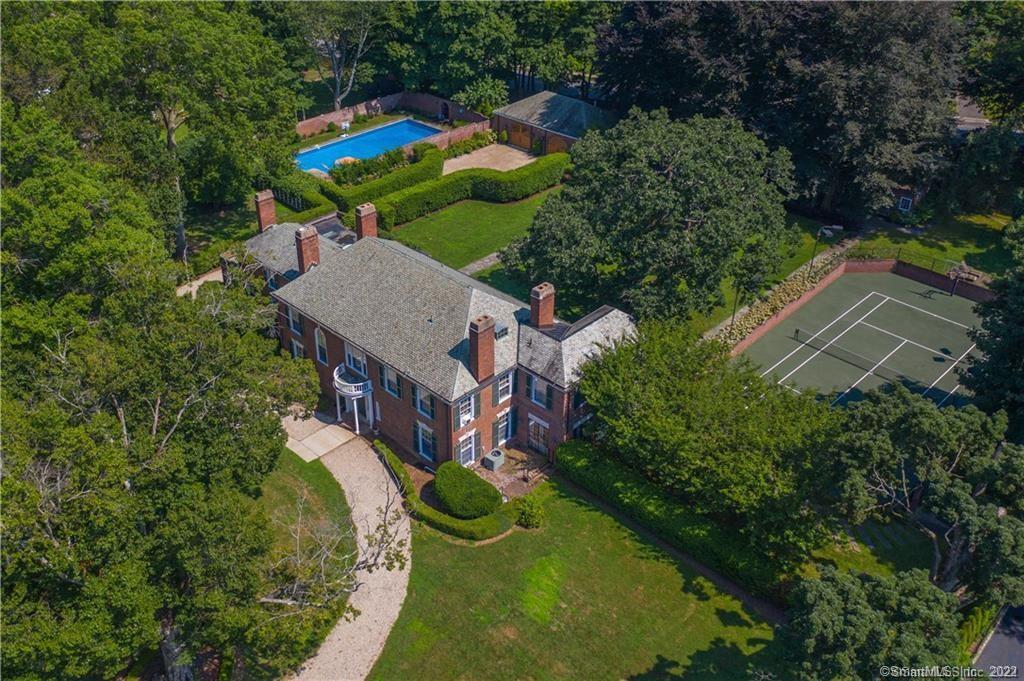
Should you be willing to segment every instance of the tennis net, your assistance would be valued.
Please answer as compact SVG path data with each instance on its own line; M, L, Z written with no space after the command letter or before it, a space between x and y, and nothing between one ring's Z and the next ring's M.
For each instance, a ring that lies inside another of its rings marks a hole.
M881 365L876 361L819 337L815 334L798 328L794 332L794 339L801 343L822 353L848 363L892 383L914 383L912 379L901 373Z

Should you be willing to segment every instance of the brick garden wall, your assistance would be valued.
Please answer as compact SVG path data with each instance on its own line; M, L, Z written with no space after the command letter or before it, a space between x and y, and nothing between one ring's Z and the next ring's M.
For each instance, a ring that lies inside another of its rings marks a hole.
M301 137L307 137L325 131L330 123L340 126L341 122L352 121L356 115L372 116L400 109L412 111L427 117L440 120L444 118L444 107L448 106L448 119L478 123L487 122L486 117L450 100L426 93L401 92L365 101L336 111L330 112L298 122L294 128Z
M731 351L732 356L739 355L841 276L845 274L868 273L892 273L927 285L948 293L952 292L953 282L948 276L899 260L888 259L884 260L849 260L841 263L818 283L797 299L791 302L734 346ZM994 299L994 293L989 289L966 282L959 282L954 294L977 303Z

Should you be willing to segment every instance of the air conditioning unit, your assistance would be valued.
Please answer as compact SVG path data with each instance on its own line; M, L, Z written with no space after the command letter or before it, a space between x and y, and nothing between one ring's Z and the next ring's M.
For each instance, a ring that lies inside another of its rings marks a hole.
M499 449L494 449L482 458L482 464L485 468L491 471L498 471L504 463L505 459L504 453Z

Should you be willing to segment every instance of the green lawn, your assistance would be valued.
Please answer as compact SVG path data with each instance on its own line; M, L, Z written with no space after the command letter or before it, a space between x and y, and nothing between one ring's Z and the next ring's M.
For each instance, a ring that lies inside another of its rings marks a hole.
M542 203L555 188L542 192L523 200L509 203L495 203L473 200L461 201L436 212L412 221L392 230L392 237L406 245L424 252L455 269L459 269L504 247L515 238L525 234Z
M542 490L548 520L541 530L517 532L495 543L477 547L456 545L417 523L414 529L411 581L403 610L371 675L372 679L428 678L433 679L671 679L746 678L749 667L779 670L771 626L703 578L555 480Z
M1011 255L1002 242L1002 233L1005 226L1010 220L1010 215L996 211L986 215L938 215L921 235L908 234L891 229L882 230L862 242L864 248L906 248L924 256L959 262L963 261L972 267L992 275L1004 274L1012 263Z
M276 469L264 480L260 502L272 519L276 516L284 522L293 521L295 517L296 501L304 490L308 493L306 515L314 522L321 518L341 522L349 516L349 509L343 491L337 481L320 461L305 462L293 452L286 449L281 453ZM284 527L274 522L275 540L278 546L288 546L293 540Z
M872 519L851 530L852 538L848 533L836 542L813 552L812 557L813 563L808 564L803 573L810 577L817 573L813 562L833 566L843 571L850 570L881 576L916 568L928 569L931 565L932 549L930 541L919 531L901 522L893 521L883 524Z
M478 272L473 275L476 279L520 300L525 302L529 301L530 292L532 285L514 274L511 274L499 263ZM555 311L560 317L565 318L563 310L559 309Z
M193 275L200 274L218 266L221 253L236 246L241 242L256 234L256 216L254 207L248 200L240 207L214 211L192 211L186 214L186 234L189 247L189 267ZM278 203L278 212L284 207Z

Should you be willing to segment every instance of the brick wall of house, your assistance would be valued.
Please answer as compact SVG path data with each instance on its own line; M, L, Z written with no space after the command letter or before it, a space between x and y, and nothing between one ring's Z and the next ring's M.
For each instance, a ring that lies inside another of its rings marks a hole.
M557 446L568 438L567 420L569 416L571 404L570 394L552 385L553 395L551 410L532 401L528 390L527 371L520 369L516 397L518 423L517 428L516 444L523 448L529 447L529 423L531 414L548 424L549 429L546 453L552 458Z

